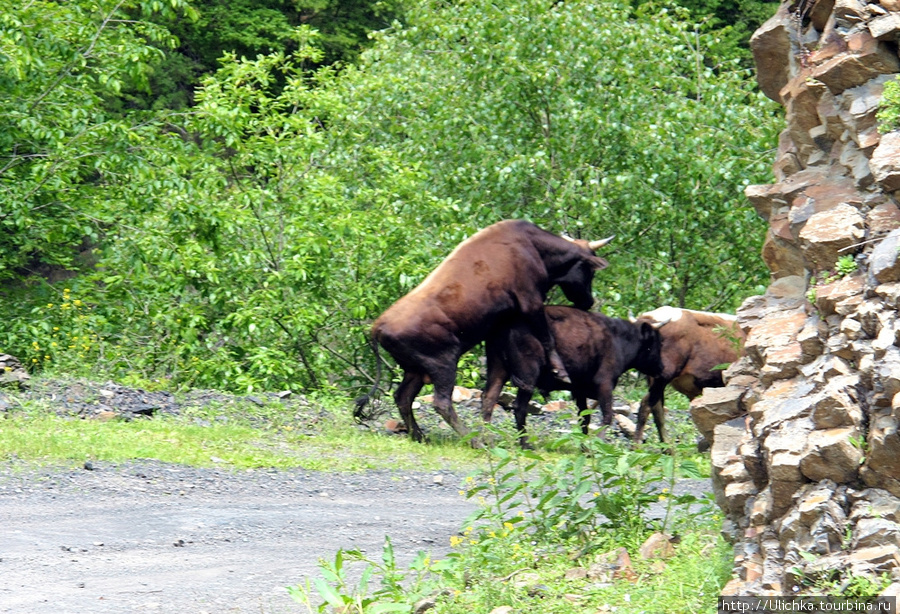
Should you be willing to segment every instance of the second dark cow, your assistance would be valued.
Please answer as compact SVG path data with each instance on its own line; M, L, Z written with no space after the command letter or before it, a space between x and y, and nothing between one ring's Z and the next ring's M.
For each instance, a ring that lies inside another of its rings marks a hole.
M547 306L545 310L556 347L571 382L562 382L550 369L541 345L523 321L516 319L504 326L498 326L486 342L487 382L482 401L482 418L489 423L503 386L508 381L518 388L514 409L516 426L522 447L529 447L525 430L528 405L536 388L545 395L554 390L571 390L581 416L581 431L587 435L591 417L587 411L587 399L596 399L602 412L602 424L609 425L612 420L612 392L622 374L632 368L650 376L658 376L662 370L659 333L649 322L637 323L562 306Z

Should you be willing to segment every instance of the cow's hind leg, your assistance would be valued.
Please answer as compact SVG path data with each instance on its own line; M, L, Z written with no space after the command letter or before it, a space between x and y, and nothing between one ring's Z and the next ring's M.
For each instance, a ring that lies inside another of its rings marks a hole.
M486 445L491 445L493 437L485 426L491 422L494 409L502 392L503 387L509 378L509 372L502 359L491 347L489 342L486 346L487 369L486 386L482 394L482 406L481 411L483 426L480 441L473 441L473 446Z
M412 410L412 404L415 397L424 385L424 375L406 371L404 377L394 394L396 404L400 412L401 418L408 430L411 438L418 442L424 441L424 435L417 423Z
M434 386L434 407L437 412L460 436L464 437L469 434L469 430L458 416L452 405L452 395L455 382L455 368L445 370L431 375L431 379Z
M489 341L486 345L486 386L482 395L482 407L481 414L484 422L491 422L493 411L499 399L503 386L508 380L510 375L509 371L504 364L502 358Z
M538 339L530 334L510 337L517 350L510 355L508 368L511 375L512 384L517 387L517 392L515 404L515 421L520 447L525 450L534 448L529 442L526 430L526 421L529 410L529 406L542 371L547 362L547 358L543 353L543 349Z

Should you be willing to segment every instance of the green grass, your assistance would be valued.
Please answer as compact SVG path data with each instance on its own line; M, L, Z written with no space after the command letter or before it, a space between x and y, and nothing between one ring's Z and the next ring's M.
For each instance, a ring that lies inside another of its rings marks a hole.
M0 460L14 458L47 464L60 463L81 463L88 459L115 462L146 457L186 465L231 467L238 469L263 467L334 471L360 471L370 469L460 470L469 471L477 465L480 454L457 440L440 440L430 445L415 444L406 437L361 430L336 408L313 425L297 424L283 406L267 405L261 408L246 401L185 410L181 416L159 416L149 419L104 422L56 416L45 404L29 401L0 419Z
M189 393L176 394L182 410L178 416L158 415L150 419L104 422L57 416L47 400L26 400L24 395L8 389L3 393L12 400L12 409L0 414L0 461L11 457L44 463L81 463L88 459L116 462L139 458L152 458L167 462L200 466L229 466L238 469L263 467L334 471L361 471L371 469L455 470L467 473L484 465L482 452L474 450L454 436L433 433L427 445L415 443L405 436L389 435L382 431L362 429L351 420L349 399L333 396L309 399L318 411L302 411L295 406L278 400L251 402L245 398L223 395L218 401L198 400ZM676 428L674 441L691 442L697 433L683 411L681 417L669 420L670 432ZM539 440L536 445L549 458L557 458L559 453L546 450L547 441ZM696 455L697 464L708 469L708 455ZM640 398L640 385L625 388L632 397ZM37 379L31 387L37 390L43 383ZM562 454L578 452L573 449L561 449ZM654 449L655 433L647 446ZM675 394L672 400L677 402L682 396Z

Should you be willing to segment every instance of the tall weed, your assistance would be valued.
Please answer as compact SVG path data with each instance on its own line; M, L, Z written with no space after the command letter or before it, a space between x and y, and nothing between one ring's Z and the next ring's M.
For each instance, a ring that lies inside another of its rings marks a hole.
M677 477L701 477L695 460L682 457L677 449L672 455L628 448L604 441L595 435L566 434L550 446L551 452L545 455L532 450L521 450L516 444L516 434L494 430L495 440L504 444L485 450L485 469L465 480L461 494L481 504L460 533L449 538L454 552L437 562L421 552L407 571L398 570L388 538L381 564L367 559L357 551L340 551L333 562L321 562L322 576L313 585L290 587L291 595L309 610L377 614L384 612L409 612L424 599L435 601L438 612L463 612L479 604L515 601L515 586L507 582L518 574L590 559L592 554L624 546L633 552L651 532L672 530L678 521L709 512L708 505L695 512L693 505L703 502L693 495L672 495ZM359 583L349 583L345 571L346 560L360 561L366 565ZM382 576L380 588L367 592L374 576ZM651 514L651 504L665 504L664 514ZM578 611L578 605L562 603L560 612ZM317 598L323 601L314 607Z

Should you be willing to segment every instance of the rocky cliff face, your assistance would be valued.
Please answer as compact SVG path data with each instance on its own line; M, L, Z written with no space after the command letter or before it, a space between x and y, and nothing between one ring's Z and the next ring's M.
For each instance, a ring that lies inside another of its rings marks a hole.
M727 514L726 530L735 541L735 578L726 588L726 595L801 594L824 578L850 580L852 576L888 573L900 581L900 259L900 193L900 133L878 134L875 116L884 85L899 73L900 0L809 0L783 3L776 15L757 31L752 40L761 90L785 107L786 122L774 164L775 184L750 186L745 193L770 228L762 253L773 279L765 295L748 298L737 313L747 336L745 356L726 370L726 388L709 389L692 403L692 417L711 441L717 500Z

